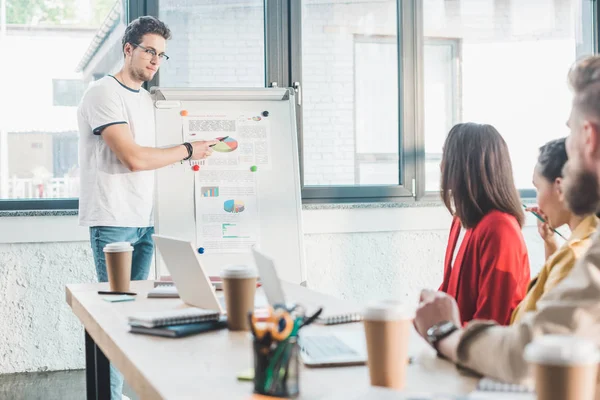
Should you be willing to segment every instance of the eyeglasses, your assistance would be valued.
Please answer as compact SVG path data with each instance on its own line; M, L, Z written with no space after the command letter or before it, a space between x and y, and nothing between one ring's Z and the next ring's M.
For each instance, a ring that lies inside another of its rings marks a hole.
M133 46L138 47L144 51L144 53L148 55L150 59L157 57L162 61L166 61L169 60L169 55L168 57L165 53L157 54L155 50L153 49L147 48L139 44L132 44Z

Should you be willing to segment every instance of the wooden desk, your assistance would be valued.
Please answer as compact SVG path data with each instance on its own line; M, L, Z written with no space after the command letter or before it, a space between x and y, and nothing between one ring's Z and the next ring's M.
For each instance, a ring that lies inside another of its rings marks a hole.
M106 302L97 294L97 290L108 290L107 283L68 285L66 289L67 302L85 327L86 335L87 399L105 399L109 389L108 358L123 374L127 382L143 400L158 399L252 399L252 382L239 382L236 378L237 373L252 366L251 339L248 333L223 330L177 339L132 334L128 332L127 317L135 312L170 309L185 306L180 299L147 299L146 294L153 286L152 281L132 282L131 290L138 293L136 301L117 303ZM414 331L410 341L411 355L415 355L416 361L408 368L406 393L420 393L424 392L462 394L467 393L475 388L476 378L464 376L449 362L437 358L434 351ZM350 390L358 392L367 391L370 383L366 366L316 369L302 367L300 373L301 399L322 399ZM357 308L349 303L296 285L283 284L287 298L308 307L322 305L331 311L353 311ZM334 326L312 326L305 329L324 331L363 330L362 323Z

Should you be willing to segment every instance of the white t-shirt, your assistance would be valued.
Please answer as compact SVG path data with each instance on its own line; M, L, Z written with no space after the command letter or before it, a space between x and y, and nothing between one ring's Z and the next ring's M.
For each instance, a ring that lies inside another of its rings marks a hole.
M112 76L106 76L91 84L84 95L78 109L79 141L79 158L81 175L79 207L79 221L81 226L153 227L154 171L131 172L115 155L102 138L102 130L108 126L116 124L127 124L136 143L142 146L155 147L155 128L152 98L145 89L133 90L123 85Z

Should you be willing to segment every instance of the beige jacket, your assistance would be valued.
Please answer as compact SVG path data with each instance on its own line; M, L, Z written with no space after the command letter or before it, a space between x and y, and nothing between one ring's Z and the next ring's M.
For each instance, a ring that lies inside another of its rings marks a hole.
M525 346L535 338L545 334L573 334L593 340L600 348L600 232L594 235L590 249L576 264L569 275L541 298L537 304L537 311L525 313L521 320L513 325L505 327L486 321L473 321L467 325L458 347L458 358L460 364L484 375L505 381L519 383L530 379L531 372L523 357ZM597 390L596 398L600 399L600 390Z

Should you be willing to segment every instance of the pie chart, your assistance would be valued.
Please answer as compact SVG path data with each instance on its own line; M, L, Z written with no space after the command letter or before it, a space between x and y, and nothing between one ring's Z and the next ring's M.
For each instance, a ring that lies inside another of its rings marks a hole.
M244 203L243 201L237 200L228 200L224 202L224 210L229 213L239 213L243 212L245 208Z
M218 143L212 147L213 150L217 152L226 153L231 152L237 149L238 147L238 142L234 139L230 137L226 136L227 137L219 137L215 139L220 141Z

